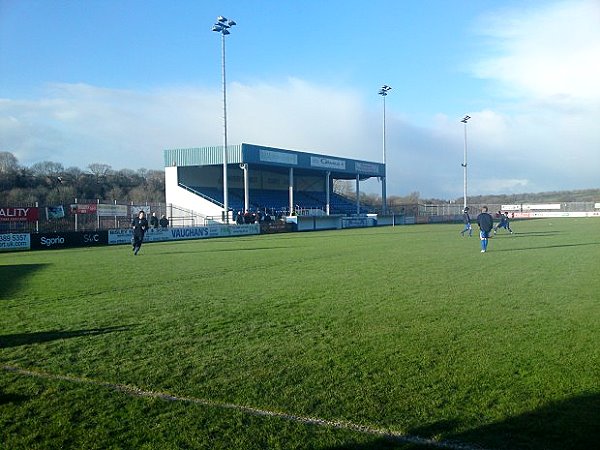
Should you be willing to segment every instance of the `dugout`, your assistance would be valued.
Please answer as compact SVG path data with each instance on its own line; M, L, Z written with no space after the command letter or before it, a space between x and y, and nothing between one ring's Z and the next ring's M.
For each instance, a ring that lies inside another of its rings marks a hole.
M356 194L360 193L360 182L373 177L382 178L382 196L385 195L384 165L379 163L242 143L238 145L228 146L227 159L227 195L228 217L231 221L237 211L262 211L268 214L285 215L297 214L310 215L347 215L364 214L369 212L359 204L360 195L355 202L333 192L334 180L355 180ZM166 202L221 221L224 217L223 146L164 150Z

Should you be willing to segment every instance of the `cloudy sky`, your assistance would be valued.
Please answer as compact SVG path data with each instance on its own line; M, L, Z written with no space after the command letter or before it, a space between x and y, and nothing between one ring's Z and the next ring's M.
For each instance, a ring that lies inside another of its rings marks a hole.
M92 163L107 163L115 169L163 169L163 149L218 145L222 144L221 38L210 29L219 14L238 22L226 39L229 143L243 142L376 161L382 161L383 98L376 94L383 83L393 87L386 99L388 195L404 195L417 190L424 197L455 199L463 195L464 114L472 117L467 126L469 195L600 188L600 0L452 0L327 0L176 0L167 2L156 0L0 0L0 151L11 151L23 166L46 160L83 168ZM379 192L378 182L373 180L366 188Z

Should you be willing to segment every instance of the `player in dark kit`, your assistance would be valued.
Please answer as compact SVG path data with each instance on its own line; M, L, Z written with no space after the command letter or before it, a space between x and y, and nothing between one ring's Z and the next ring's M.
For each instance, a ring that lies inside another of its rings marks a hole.
M480 230L481 250L482 253L486 253L487 249L489 235L493 228L493 218L488 212L487 206L483 206L482 211L477 217L477 222L479 226Z
M133 247L134 255L138 255L137 254L141 247L145 233L148 230L149 226L148 222L145 216L145 211L140 211L137 217L132 220L133 234Z
M460 232L461 236L464 236L464 233L468 231L470 237L472 236L472 232L471 221L469 214L469 207L465 207L463 211L463 215L464 229Z

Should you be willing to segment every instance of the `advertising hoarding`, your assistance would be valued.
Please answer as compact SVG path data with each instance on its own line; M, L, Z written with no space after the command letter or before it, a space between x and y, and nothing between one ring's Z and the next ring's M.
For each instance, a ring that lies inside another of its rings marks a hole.
M30 233L7 233L5 234L0 234L0 252L4 251L25 250L30 250Z
M31 233L31 249L36 250L42 250L68 248L96 246L108 245L108 232L105 230L90 232L67 232Z
M36 222L39 217L39 213L38 208L34 207L0 207L0 222Z
M260 234L260 224L249 224L228 226L224 225L211 224L206 226L159 229L152 229L145 233L144 242L154 242L195 239L249 235ZM132 229L112 229L108 231L108 244L127 244L131 243L132 236Z

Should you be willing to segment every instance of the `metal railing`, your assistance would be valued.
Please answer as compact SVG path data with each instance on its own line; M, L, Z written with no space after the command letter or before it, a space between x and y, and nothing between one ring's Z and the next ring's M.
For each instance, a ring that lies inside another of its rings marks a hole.
M104 203L97 199L91 200L74 199L74 203L67 205L40 205L36 202L9 206L0 206L0 233L64 232L69 231L92 231L119 228L129 228L133 217L142 209L149 215L154 211L159 218L164 214L172 227L185 227L204 226L211 223L222 223L224 218L204 215L198 212L170 204L145 202L144 204L138 204L113 201ZM391 205L388 209L389 215L420 218L431 218L435 221L453 221L462 220L463 208L461 204L451 203L434 205L415 204ZM596 212L600 210L600 202L555 202L547 210L557 212L556 205L560 203L560 212ZM16 208L37 208L36 220L18 220L8 214ZM325 214L325 210L318 208L303 208L298 206L293 213L299 215L316 216ZM520 209L516 205L512 205L511 212L529 212L534 210L528 208L535 206L535 212L543 212L544 203L538 204L522 204ZM260 209L264 214L276 218L291 213L286 206L278 210ZM493 214L501 210L506 210L507 205L487 204L489 212ZM483 205L479 204L468 204L472 218L476 217ZM106 215L106 208L114 207L118 214ZM235 215L230 215L230 222L235 223ZM99 214L98 210L104 210L103 214Z

